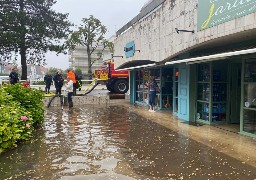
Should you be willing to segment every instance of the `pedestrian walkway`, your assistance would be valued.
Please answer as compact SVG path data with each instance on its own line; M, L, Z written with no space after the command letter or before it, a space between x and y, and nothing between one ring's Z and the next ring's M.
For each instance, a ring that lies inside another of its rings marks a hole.
M242 135L237 132L237 127L231 125L231 126L224 125L223 127L217 126L204 125L200 126L189 125L188 123L178 119L177 117L172 115L170 111L162 110L164 111L158 111L154 113L148 112L147 108L136 107L138 106L131 106L128 102L123 105L125 106L143 117L155 122L165 127L175 131L181 134L198 142L208 146L218 151L236 159L242 162L241 163L250 165L256 167L256 139Z

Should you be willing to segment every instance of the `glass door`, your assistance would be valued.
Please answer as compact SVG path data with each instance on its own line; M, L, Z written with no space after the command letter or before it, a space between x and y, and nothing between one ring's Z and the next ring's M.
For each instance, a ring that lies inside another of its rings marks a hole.
M161 104L161 108L166 109L172 109L173 99L173 68L162 68L161 83L161 97L162 101Z
M243 96L244 101L243 108L243 131L248 133L255 134L256 134L256 59L252 59L254 60L246 60L244 67L244 92Z
M200 64L197 66L198 70L197 71L197 111L196 118L197 120L201 120L209 123L210 121L210 115L211 107L210 103L211 93L210 71L210 64L208 63L206 64Z
M240 118L241 100L241 82L242 72L241 74L242 68L242 63L231 63L231 68L230 87L230 118L229 123L234 124L239 124L240 122Z
M148 71L144 70L139 70L137 71L136 71L135 88L135 94L136 92L135 97L136 97L135 100L137 102L143 103L147 103L148 99L147 94L147 86L146 88L145 83L148 79L148 75L149 77Z
M225 123L227 118L227 89L228 85L227 81L228 69L228 65L227 63L219 62L215 62L211 65L213 66L212 80L212 121L213 123L217 123L222 122L220 123Z
M178 112L178 85L179 81L178 83L179 75L179 68L177 67L175 67L173 73L174 71L174 75L172 76L174 76L173 80L174 78L173 91L174 89L173 94L173 106L174 104L173 109L174 114L177 114Z

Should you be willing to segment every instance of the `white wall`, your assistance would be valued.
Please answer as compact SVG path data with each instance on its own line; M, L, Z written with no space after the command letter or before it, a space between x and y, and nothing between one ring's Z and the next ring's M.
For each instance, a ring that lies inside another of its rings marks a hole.
M114 43L115 45L115 50L114 54L117 55L124 56L124 58L115 58L116 68L127 61L138 60L151 60L159 62L174 56L191 48L214 39L229 35L246 30L256 28L256 12L240 18L235 19L225 23L197 32L197 0L175 0L177 1L166 0L157 10L141 20L115 39ZM135 51L135 56L126 59L125 54L123 49L128 42L134 41L136 48L140 50L140 53ZM183 33L177 34L175 30L176 27L180 29L195 30L195 33ZM174 1L174 5L170 3Z

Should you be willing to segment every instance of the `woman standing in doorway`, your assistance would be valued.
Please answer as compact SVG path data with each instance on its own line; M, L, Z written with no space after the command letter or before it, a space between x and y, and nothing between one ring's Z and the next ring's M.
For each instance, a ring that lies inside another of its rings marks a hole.
M146 83L146 85L149 89L149 112L155 112L155 102L156 92L158 88L158 86L155 80L155 77L154 76L150 76L149 82Z

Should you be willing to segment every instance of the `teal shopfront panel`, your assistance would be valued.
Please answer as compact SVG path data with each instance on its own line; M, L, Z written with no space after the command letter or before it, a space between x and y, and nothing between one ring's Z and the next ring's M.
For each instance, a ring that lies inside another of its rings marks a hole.
M129 74L130 82L129 86L130 88L129 87L130 97L130 103L133 104L135 103L135 71L130 71Z
M188 121L189 119L189 66L188 66L185 64L180 64L179 67L179 74L178 96L178 116L181 119Z

